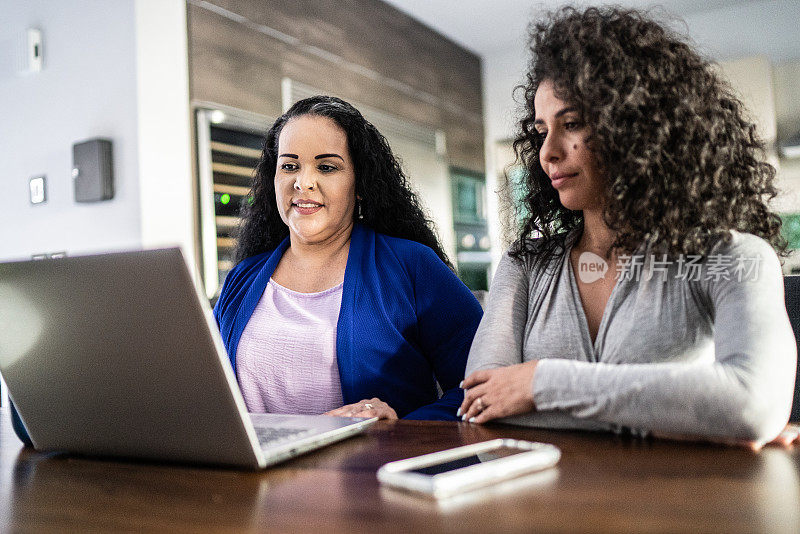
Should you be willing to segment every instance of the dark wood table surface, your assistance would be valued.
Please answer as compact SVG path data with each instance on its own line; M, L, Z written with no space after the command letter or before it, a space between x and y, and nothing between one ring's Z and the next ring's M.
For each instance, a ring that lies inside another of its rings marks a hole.
M0 532L271 532L479 532L485 534L500 532L800 532L800 448L767 448L759 452L711 445L629 438L603 434L543 431L515 427L426 422L379 422L366 433L263 471L256 472L46 455L22 448L10 425L7 409L2 409L0 431ZM557 468L479 492L440 502L380 487L374 473L385 462L498 437L505 437L555 443L564 454Z

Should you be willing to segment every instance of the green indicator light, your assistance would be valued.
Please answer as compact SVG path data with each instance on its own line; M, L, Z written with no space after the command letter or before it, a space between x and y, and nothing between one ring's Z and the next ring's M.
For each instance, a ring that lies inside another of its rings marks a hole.
M254 198L252 196L248 196L247 198L247 202L250 206L251 205L254 203Z
M227 205L230 201L231 198L229 194L225 193L220 197L220 201L223 205Z

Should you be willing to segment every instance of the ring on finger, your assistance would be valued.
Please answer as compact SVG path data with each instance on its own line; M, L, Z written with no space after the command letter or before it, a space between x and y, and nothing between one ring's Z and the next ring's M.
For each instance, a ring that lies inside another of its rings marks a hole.
M483 411L485 407L481 397L480 396L477 400L476 398L476 406L479 411Z
M365 403L363 407L364 410L372 410L374 407L372 403Z

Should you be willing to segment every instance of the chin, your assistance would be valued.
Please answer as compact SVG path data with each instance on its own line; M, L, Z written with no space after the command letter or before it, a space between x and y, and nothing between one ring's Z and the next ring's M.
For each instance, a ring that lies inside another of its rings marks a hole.
M578 211L584 209L586 203L572 195L568 194L559 194L559 200L562 205L567 209L573 211Z
M327 220L315 220L305 219L307 220L294 221L294 224L290 225L290 232L292 233L303 242L308 243L313 243L325 241L341 231L343 227L337 224L332 224Z
M325 234L326 225L321 223L321 221L303 220L299 221L294 221L294 223L290 225L290 230L298 237L304 240L313 240L318 239L321 234Z
M594 197L586 191L579 188L566 188L559 191L559 202L567 209L573 211L582 211L588 209L593 209L602 204L596 197Z

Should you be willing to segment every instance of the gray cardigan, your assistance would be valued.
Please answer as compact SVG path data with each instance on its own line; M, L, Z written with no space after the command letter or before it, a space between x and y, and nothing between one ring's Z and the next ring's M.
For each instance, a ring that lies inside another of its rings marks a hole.
M729 245L719 245L696 269L677 262L657 264L650 261L628 265L609 298L595 339L592 343L569 257L570 245L547 266L534 267L506 255L499 264L487 302L485 313L471 348L466 373L539 359L532 385L536 411L503 420L510 423L552 428L646 431L720 439L769 440L783 428L790 412L796 361L796 346L784 304L780 262L770 245L756 236L734 232Z

